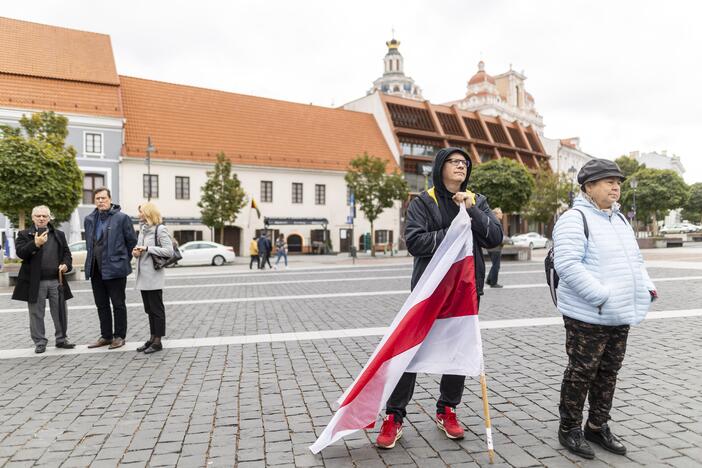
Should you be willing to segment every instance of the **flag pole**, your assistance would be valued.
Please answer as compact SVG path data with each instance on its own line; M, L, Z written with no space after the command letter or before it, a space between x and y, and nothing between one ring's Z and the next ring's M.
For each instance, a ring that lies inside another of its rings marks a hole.
M488 449L489 461L490 465L494 463L494 453L492 435L491 426L491 422L489 408L486 378L484 370L481 372L480 379L482 393L483 409L484 409L486 440Z

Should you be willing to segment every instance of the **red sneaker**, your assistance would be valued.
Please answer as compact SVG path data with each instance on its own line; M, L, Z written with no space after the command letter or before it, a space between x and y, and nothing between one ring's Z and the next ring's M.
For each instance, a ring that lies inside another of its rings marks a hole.
M437 424L438 428L444 431L448 438L453 439L462 439L464 436L464 430L458 421L456 417L455 409L448 406L444 408L444 414L437 413Z
M394 447L397 440L401 439L402 433L402 422L395 422L395 414L388 414L384 420L379 434L377 438L376 443L379 448L390 449Z

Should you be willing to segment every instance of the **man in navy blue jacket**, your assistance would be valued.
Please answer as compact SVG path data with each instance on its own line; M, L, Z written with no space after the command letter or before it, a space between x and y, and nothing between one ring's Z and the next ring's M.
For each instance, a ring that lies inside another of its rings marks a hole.
M87 252L85 267L86 279L90 279L100 322L101 334L100 339L87 347L92 348L109 345L110 350L124 346L127 331L126 286L126 278L132 272L131 263L131 252L137 243L137 237L130 218L122 212L119 205L111 204L111 191L103 186L94 190L95 210L85 218L84 223ZM113 312L114 314L114 331L113 328Z

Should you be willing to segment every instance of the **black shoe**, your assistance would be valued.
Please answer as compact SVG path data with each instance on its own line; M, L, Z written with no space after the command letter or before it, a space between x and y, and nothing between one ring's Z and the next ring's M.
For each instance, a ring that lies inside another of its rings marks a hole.
M607 423L602 424L599 430L595 430L591 429L588 423L586 423L584 433L586 440L596 443L606 450L619 455L625 455L627 451L626 447L621 443L617 437L613 435L609 428Z
M35 348L35 353L38 354L44 353L46 350L46 345L44 344L37 344Z
M150 341L146 341L143 345L137 348L136 349L137 352L143 352L151 346L152 342Z
M162 344L158 343L159 344L153 343L155 344L151 344L150 347L145 350L144 349L144 354L149 354L154 353L158 351L161 351L163 348Z
M491 283L488 285L492 288L503 288L503 285L501 285L497 283Z
M72 343L71 343L67 340L65 341L56 343L56 348L70 349L74 349L76 346L76 344Z
M559 428L558 433L559 442L570 452L587 459L593 459L595 455L594 451L585 439L583 435L583 430L579 427L578 427L565 431Z

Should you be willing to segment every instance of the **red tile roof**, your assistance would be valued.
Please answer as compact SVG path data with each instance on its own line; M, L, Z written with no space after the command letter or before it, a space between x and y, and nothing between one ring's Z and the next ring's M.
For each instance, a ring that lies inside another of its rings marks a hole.
M115 85L119 84L109 35L93 33L0 17L0 73L46 78Z
M115 86L13 75L9 75L0 73L0 106L5 107L26 109L49 110L60 112L113 117L122 117L122 112L119 95L119 87Z
M388 170L399 169L372 115L358 112L295 103L201 88L121 76L121 90L126 120L124 153L128 156L145 157L145 146L150 135L157 150L151 157L163 159L214 162L218 152L223 151L234 164L313 169L346 170L351 159L365 151L389 162Z

